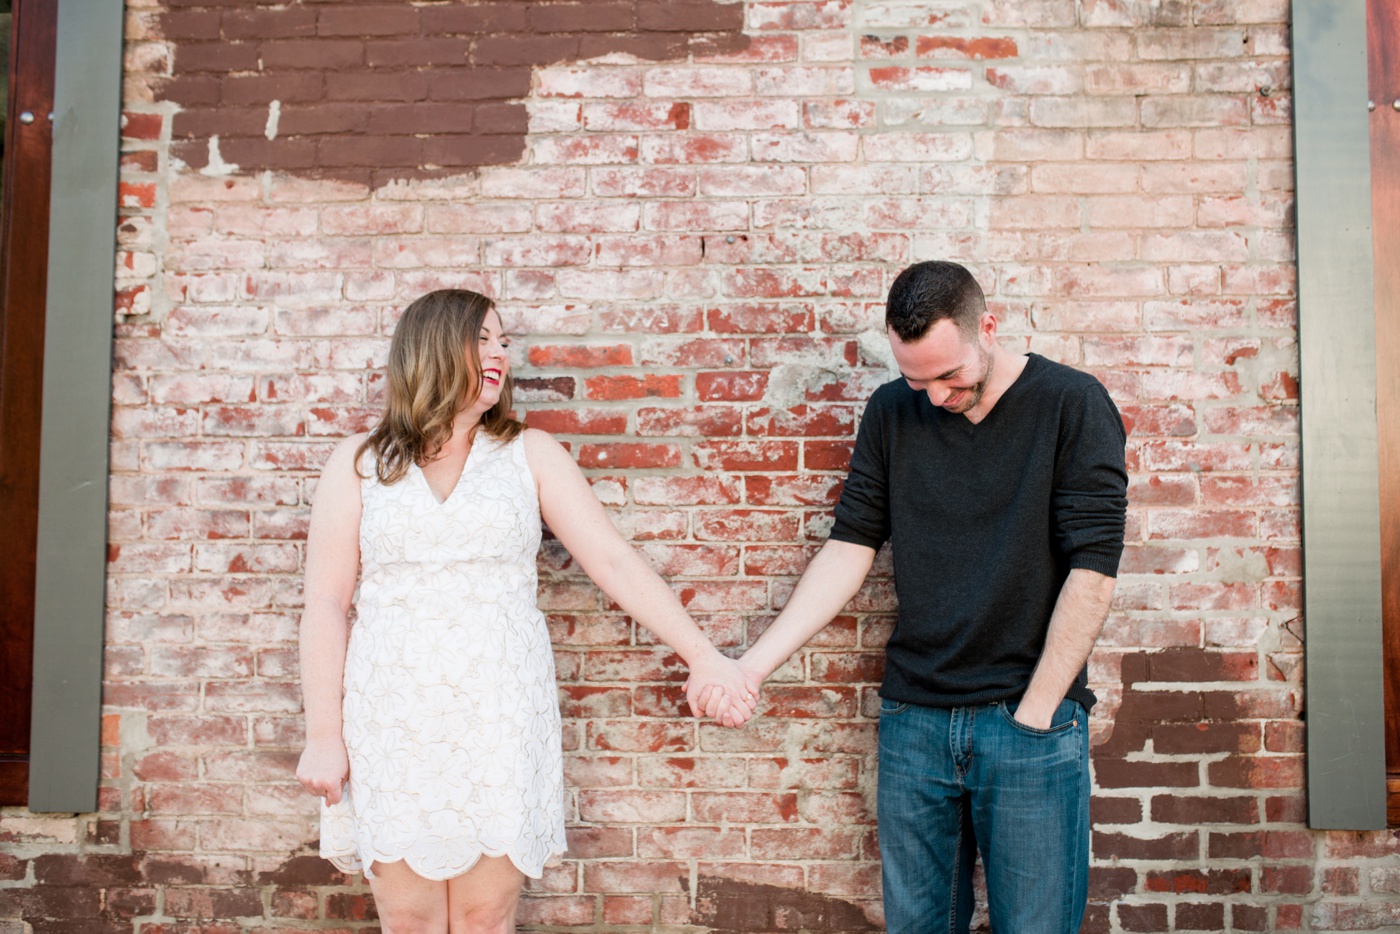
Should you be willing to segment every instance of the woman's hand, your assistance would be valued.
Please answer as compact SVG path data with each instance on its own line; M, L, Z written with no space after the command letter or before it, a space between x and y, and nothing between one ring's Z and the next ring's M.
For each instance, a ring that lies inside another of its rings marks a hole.
M739 727L751 719L757 706L760 682L744 671L738 663L715 651L693 666L684 688L693 715L713 718L724 726Z
M333 805L341 800L343 786L348 779L349 771L348 756L343 741L336 740L308 741L300 758L296 772L297 779L308 792L325 799L326 804Z

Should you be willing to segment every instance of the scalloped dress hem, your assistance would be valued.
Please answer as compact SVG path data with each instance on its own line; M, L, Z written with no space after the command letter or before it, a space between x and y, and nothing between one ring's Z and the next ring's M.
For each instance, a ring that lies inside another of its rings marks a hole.
M409 855L390 858L376 854L367 859L356 851L331 852L321 851L321 857L328 860L337 870L347 873L362 872L367 880L373 878L372 866L375 862L386 864L405 862L414 873L431 881L446 881L469 872L483 856L495 858L505 857L529 879L542 879L544 869L561 861L565 851L561 850L552 852L541 867L536 868L528 867L514 854L507 851L495 852L483 848L476 853L469 862L459 868L453 867L444 872L425 872Z

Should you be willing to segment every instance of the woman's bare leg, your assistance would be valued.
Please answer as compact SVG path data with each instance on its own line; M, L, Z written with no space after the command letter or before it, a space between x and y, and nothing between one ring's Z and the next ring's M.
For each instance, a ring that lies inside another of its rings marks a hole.
M491 857L483 856L470 871L447 881L447 897L450 934L512 934L515 930L516 911L525 876L507 857Z
M384 934L446 934L448 930L448 882L425 879L417 874L403 861L389 863L375 862L373 866L373 877L369 880Z

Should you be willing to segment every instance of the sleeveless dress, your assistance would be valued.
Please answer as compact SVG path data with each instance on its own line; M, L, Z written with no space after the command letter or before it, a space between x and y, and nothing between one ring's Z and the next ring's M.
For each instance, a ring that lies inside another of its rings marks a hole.
M565 851L561 732L553 656L544 617L536 606L538 553L541 531L537 491L520 437L506 444L479 431L455 489L439 504L417 465L393 486L381 485L373 473L361 483L361 581L344 673L343 733L351 768L343 801L322 807L320 853L342 871L369 870L373 862L404 861L420 876L439 881L467 872L481 855L506 856L527 876L539 879L545 864Z

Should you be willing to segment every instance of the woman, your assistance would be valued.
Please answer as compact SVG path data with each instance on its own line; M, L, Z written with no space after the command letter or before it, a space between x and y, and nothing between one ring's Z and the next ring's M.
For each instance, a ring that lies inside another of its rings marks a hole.
M572 457L548 435L512 419L510 364L500 318L489 300L471 291L441 290L422 296L405 310L391 343L385 411L374 431L347 439L332 454L317 485L307 546L305 599L300 652L308 739L296 775L308 791L323 797L321 852L344 871L366 871L386 933L511 931L524 876L536 877L565 849L560 728L553 660L544 618L534 603L541 517L603 591L680 655L690 667L690 697L709 687L704 712L736 727L751 717L756 696L734 664L708 643L667 586L616 532ZM358 576L360 584L355 625L347 620Z

